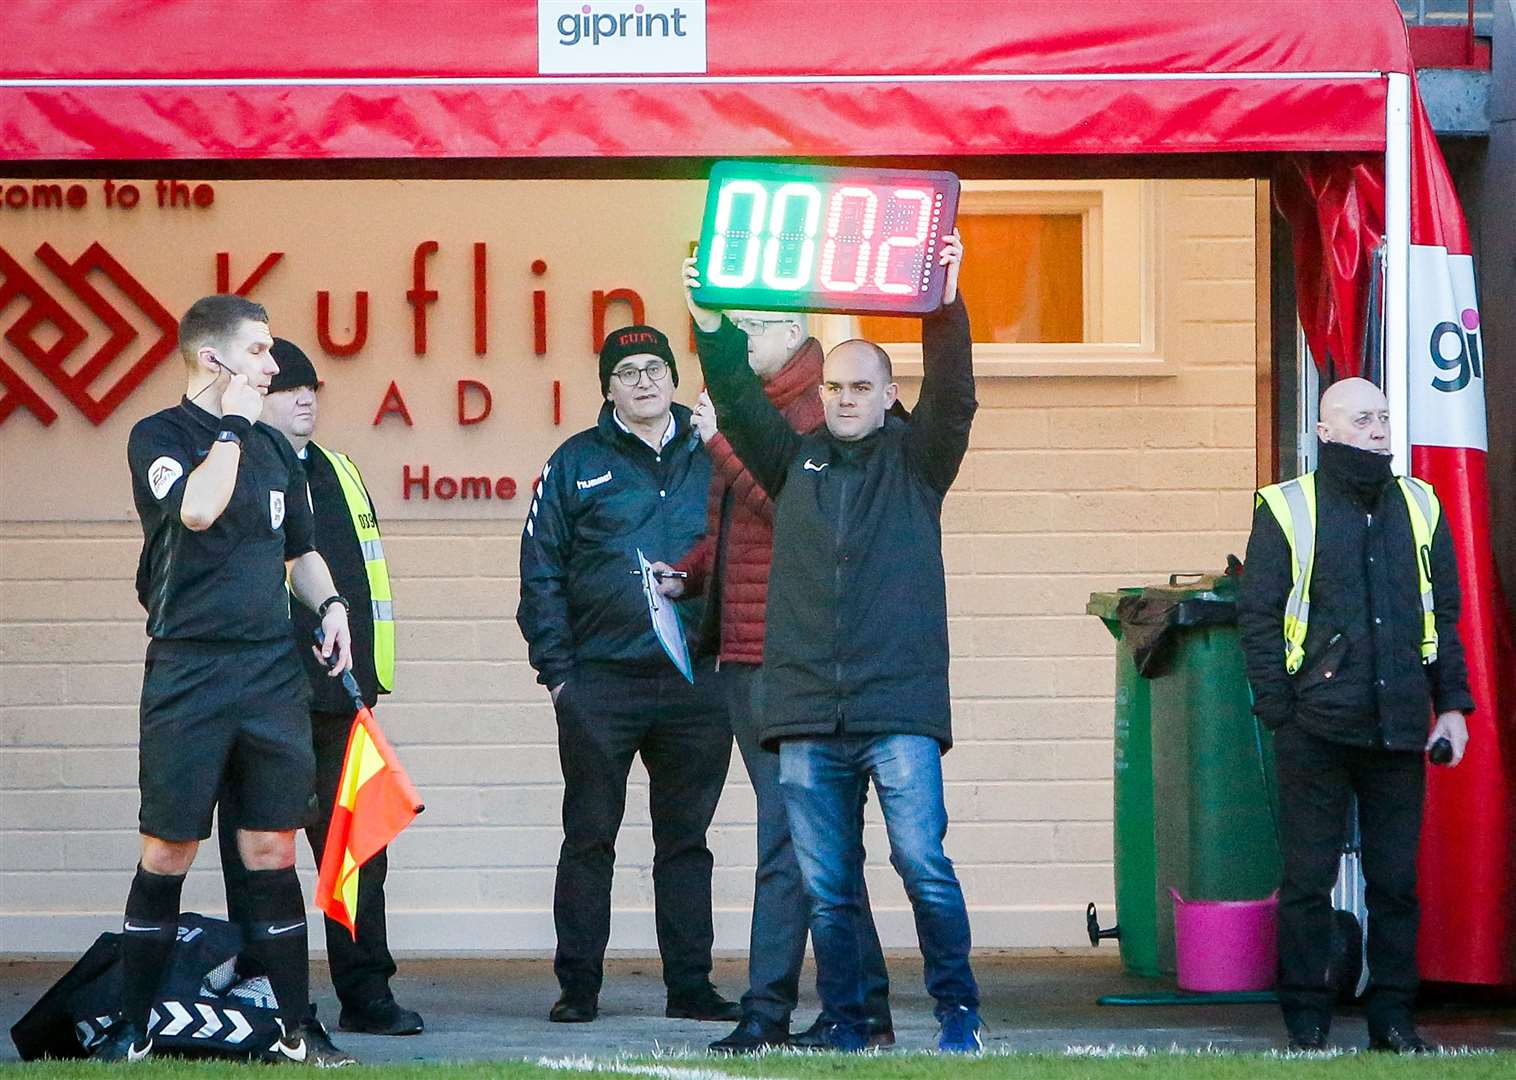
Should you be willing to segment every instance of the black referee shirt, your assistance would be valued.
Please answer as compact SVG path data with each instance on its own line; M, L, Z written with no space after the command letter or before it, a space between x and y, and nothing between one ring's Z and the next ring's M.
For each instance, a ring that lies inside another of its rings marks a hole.
M288 639L291 633L285 562L313 550L313 526L303 467L283 434L258 422L243 444L234 491L226 508L210 528L196 533L181 523L181 505L187 476L204 461L221 426L220 419L186 400L137 422L129 436L128 453L135 503L145 536L137 573L137 594L148 614L147 631L153 639L253 643Z

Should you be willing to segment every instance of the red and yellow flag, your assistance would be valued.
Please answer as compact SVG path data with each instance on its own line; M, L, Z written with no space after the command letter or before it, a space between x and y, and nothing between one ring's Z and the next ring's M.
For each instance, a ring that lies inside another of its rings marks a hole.
M316 892L317 903L327 916L346 926L356 937L358 885L362 865L391 842L425 807L369 709L363 708L354 716L322 858Z

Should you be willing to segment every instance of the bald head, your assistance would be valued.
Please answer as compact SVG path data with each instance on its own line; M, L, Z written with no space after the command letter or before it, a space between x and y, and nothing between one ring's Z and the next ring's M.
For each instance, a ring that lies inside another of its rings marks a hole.
M825 357L820 391L828 428L834 436L845 441L852 441L866 437L883 425L886 412L896 399L899 389L893 381L889 356L879 346L861 339L852 339L838 345Z
M1391 454L1388 402L1384 394L1373 382L1360 378L1347 378L1333 384L1321 395L1317 433L1322 442L1339 443L1380 454Z

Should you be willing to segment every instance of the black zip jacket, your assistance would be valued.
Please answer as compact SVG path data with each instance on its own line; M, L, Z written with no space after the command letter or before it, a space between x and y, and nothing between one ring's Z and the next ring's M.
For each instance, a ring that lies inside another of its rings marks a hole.
M334 467L314 442L309 445L302 461L307 475L310 503L313 514L315 546L327 564L338 592L349 601L348 619L351 636L353 663L352 673L367 706L373 708L380 692L374 657L374 624L371 594L364 557L349 507ZM314 612L297 602L291 602L290 611L297 651L301 657L313 690L312 712L351 716L354 708L339 678L332 678L312 651L320 621ZM378 518L370 497L369 512Z
M711 465L682 405L673 405L674 435L657 451L618 425L609 402L603 405L596 426L569 437L549 459L537 484L521 540L521 590L517 621L529 645L529 659L542 684L551 688L567 680L579 664L611 664L653 670L672 666L654 634L637 570L639 548L649 561L673 562L703 537ZM679 603L688 637L699 622L700 600Z
M966 452L975 403L968 318L960 299L923 321L924 374L919 403L908 421L889 415L882 429L854 443L835 439L825 427L802 437L770 403L748 365L745 335L725 319L715 333L697 333L699 355L720 428L743 463L775 500L774 549L767 602L760 740L771 749L784 738L850 734L918 734L937 738L944 751L951 746L947 621L940 518L942 503Z
M1433 713L1473 709L1458 627L1460 596L1456 559L1445 512L1434 533L1430 558L1439 644L1437 662L1424 666L1420 654L1422 618L1414 541L1407 502L1393 479L1366 483L1354 475L1352 455L1368 453L1338 444L1325 444L1317 477L1316 553L1304 663L1293 677L1284 668L1283 612L1292 581L1291 555L1283 530L1265 505L1256 509L1239 598L1239 621L1249 680L1255 695L1254 712L1272 729L1292 721L1316 736L1349 745L1419 751L1424 747Z

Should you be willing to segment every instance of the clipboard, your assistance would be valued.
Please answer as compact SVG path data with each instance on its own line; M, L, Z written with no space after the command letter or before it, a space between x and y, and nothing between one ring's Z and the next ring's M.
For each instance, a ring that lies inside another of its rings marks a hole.
M639 548L637 554L642 586L649 611L650 622L655 635L665 652L683 677L693 685L694 680L691 659L682 624L676 609L674 600L659 594L651 565Z

